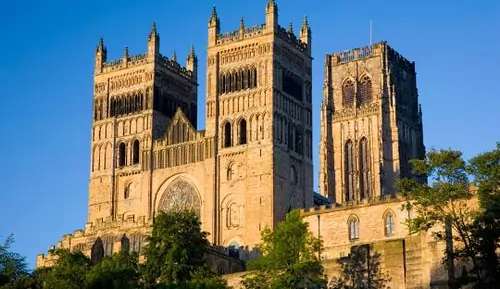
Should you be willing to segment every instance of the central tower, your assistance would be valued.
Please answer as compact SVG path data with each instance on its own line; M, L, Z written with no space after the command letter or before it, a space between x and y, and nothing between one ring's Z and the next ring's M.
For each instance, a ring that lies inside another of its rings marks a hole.
M220 34L220 23L215 6L209 21L208 33L206 116L206 137L215 139L216 149L214 195L214 202L218 207L214 208L214 228L219 228L214 235L215 243L222 244L236 234L250 251L260 240L260 231L266 226L273 227L290 209L311 206L313 201L311 78L311 30L305 18L298 37L294 34L292 23L287 30L278 24L278 7L274 0L269 0L266 6L265 24L247 27L241 18L240 27L234 32ZM224 218L222 214L233 214L230 204L234 200L245 207L239 210L239 220ZM240 226L233 228L233 221ZM227 225L221 221L227 219Z

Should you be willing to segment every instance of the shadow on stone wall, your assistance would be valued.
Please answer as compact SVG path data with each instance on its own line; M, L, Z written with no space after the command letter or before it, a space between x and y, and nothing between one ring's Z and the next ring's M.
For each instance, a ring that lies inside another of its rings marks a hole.
M380 264L381 264L381 254L375 251L372 252L369 245L353 246L349 255L337 260L339 273L340 277L333 278L329 281L328 288L331 289L356 288L388 289L388 284L391 280L390 276L382 272Z

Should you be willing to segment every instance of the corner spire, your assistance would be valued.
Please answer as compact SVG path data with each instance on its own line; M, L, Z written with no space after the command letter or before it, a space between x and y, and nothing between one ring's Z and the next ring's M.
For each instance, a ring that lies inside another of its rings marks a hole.
M177 62L177 55L175 51L173 51L172 57L172 61Z
M195 48L193 44L191 44L189 53L188 55L188 59L193 59L193 61L196 57L195 50Z
M217 17L217 13L216 6L214 3L212 11L212 15L211 16L216 18Z
M295 33L293 31L293 23L291 22L289 23L288 32L291 34Z
M307 16L304 16L303 25L302 27L306 27L305 28L309 27L308 20Z
M240 23L240 29L244 29L245 25L243 16L242 18L241 16Z

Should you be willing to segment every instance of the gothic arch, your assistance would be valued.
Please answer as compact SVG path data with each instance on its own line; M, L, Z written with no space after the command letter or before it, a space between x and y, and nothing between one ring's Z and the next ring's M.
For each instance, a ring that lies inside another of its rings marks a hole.
M163 183L160 187L155 196L156 211L173 210L186 210L184 209L193 210L199 216L201 216L202 204L203 202L198 188L202 187L194 178L187 174L181 173L183 174L174 175Z
M389 237L393 235L395 230L395 213L390 209L386 209L383 214L382 217L384 224L384 235L387 237Z
M354 214L352 214L348 217L347 221L348 229L348 234L349 240L355 240L359 239L359 232L360 220L358 216Z
M242 117L238 122L238 144L240 145L247 144L247 133L248 135L247 123L246 119Z
M342 105L345 107L350 107L354 104L355 94L355 80L349 77L342 82Z
M354 180L355 173L355 169L354 165L355 161L355 152L353 140L349 139L345 142L344 149L344 200L349 201L353 200L355 195L355 178Z
M132 143L132 164L138 164L140 159L140 141L137 137Z
M233 126L231 121L229 120L227 120L223 122L221 127L222 131L222 135L223 137L222 142L223 140L222 146L223 148L230 147L233 145Z
M230 162L228 166L227 165L226 175L226 179L227 181L231 181L234 180L236 172L236 168L237 166L234 162Z
M373 87L372 78L366 73L360 77L358 83L357 97L357 101L356 102L358 107L371 102L373 99Z
M359 175L359 198L360 200L371 197L371 156L369 142L367 137L363 136L359 141L358 146L358 157L359 165L358 163Z
M97 238L91 249L91 262L95 264L103 260L105 254L104 249L104 245L102 240L100 239L102 238Z

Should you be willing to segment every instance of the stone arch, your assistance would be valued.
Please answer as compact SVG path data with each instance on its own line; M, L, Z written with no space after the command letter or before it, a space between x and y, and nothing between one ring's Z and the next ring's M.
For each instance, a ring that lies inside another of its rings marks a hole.
M226 248L227 248L229 256L236 258L241 259L241 257L244 252L242 252L244 245L243 239L239 236L235 236L228 239L224 242Z
M384 222L384 235L387 237L393 236L395 228L395 215L394 211L388 208L388 209L385 210L382 216L382 218Z
M354 143L350 138L344 143L344 188L344 201L350 201L354 199L355 189L355 181L354 176L355 174L354 159L355 161Z
M140 159L140 141L139 139L135 139L132 143L132 164L138 164Z
M121 167L126 165L126 145L123 141L119 143L118 148L118 167Z
M130 250L130 239L124 234L121 239L120 241L121 245L121 251L124 252L129 252Z
M349 107L353 105L354 104L355 94L355 80L349 77L342 82L342 105L345 107Z
M223 142L222 145L223 148L230 147L231 147L233 142L232 137L233 134L232 129L232 123L228 120L227 120L223 122L222 127Z
M359 239L359 228L360 220L358 216L354 214L352 214L348 217L347 221L348 227L348 232L349 240L355 240Z
M197 188L201 187L197 183L193 181L193 178L186 174L180 174L169 178L160 188L155 198L157 202L156 205L157 211L167 211L190 210L194 211L199 216L201 216L202 202L201 196Z
M373 87L372 78L366 73L360 77L358 81L357 100L357 105L358 107L368 103L372 101L373 99Z
M95 264L101 261L104 257L105 252L104 251L104 245L102 240L100 239L102 238L97 238L91 249L91 262Z
M247 144L247 131L248 131L247 127L247 123L246 119L242 117L238 122L238 144L240 145Z
M234 162L230 162L228 166L227 167L226 180L229 181L234 180L234 176L236 172L236 168L237 166Z

